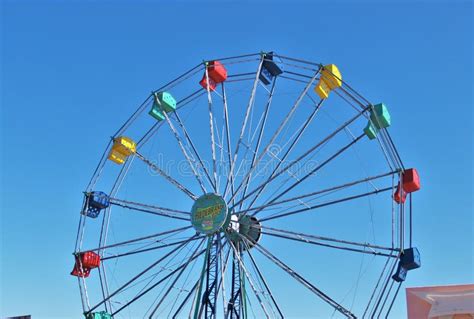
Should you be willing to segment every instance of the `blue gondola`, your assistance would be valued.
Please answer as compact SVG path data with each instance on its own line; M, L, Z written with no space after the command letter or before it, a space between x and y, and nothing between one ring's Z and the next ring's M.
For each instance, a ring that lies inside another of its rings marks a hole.
M85 206L82 213L89 217L94 218L95 218L99 215L101 210L106 208L110 206L110 201L109 197L106 193L99 191L92 191L94 192L87 193L86 196Z
M417 248L413 247L405 250L401 256L396 273L392 277L392 279L398 282L404 281L409 270L417 269L421 267L421 263L420 254Z
M275 60L274 59L273 51L265 54L265 59L262 65L261 71L260 72L259 79L266 85L270 84L273 81L274 77L275 77L283 73L283 68L282 63Z

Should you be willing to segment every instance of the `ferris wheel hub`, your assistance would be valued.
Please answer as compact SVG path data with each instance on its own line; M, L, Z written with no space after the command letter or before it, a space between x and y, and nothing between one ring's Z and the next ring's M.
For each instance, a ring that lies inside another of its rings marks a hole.
M247 248L251 248L255 246L259 241L261 237L261 223L255 216L243 215L238 218L240 239L242 242L242 238L246 238L245 239L246 244L242 247Z
M198 198L194 203L191 210L191 223L198 233L212 234L222 230L223 227L228 219L228 208L226 203L222 196L214 193L207 193Z

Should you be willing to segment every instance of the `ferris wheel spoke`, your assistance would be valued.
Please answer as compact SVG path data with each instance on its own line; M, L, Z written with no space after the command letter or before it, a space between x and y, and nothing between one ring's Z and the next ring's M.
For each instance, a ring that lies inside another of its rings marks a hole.
M364 183L371 182L371 181L389 176L392 176L399 173L398 171L392 171L387 173L371 176L366 178L350 182L309 193L273 202L273 203L264 204L261 206L253 207L239 211L235 212L235 214L239 214L262 210L267 209L271 207L283 204L301 200L301 199L308 198L316 196L323 196L328 193L333 193L337 191L346 189L350 187ZM371 184L375 191L377 188ZM307 205L306 202L302 204Z
M211 141L211 148L213 167L213 178L214 192L217 193L218 184L217 175L217 174L216 151L215 146L214 125L213 106L210 87L210 81L209 77L208 68L206 64L205 70L206 84L207 88L206 88L208 100L209 122L210 133Z
M265 85L259 82L260 86L268 92L269 94L264 110L260 116L258 121L253 130L252 129L253 125L252 125L254 118L255 108L252 108L250 119L249 129L247 131L247 139L241 143L245 148L245 153L238 166L237 173L236 171L235 176L240 176L240 172L247 166L247 156L249 153L252 157L258 155L258 149L259 149L262 137L260 137L264 132L260 133L259 132L265 123L268 116L268 112L271 102L273 95L272 91L268 90ZM255 146L256 150L252 149L255 148L252 146L256 137L258 132L259 133L259 138ZM276 78L272 84L272 88L274 91L276 81ZM251 162L255 162L254 158Z
M266 146L256 160L253 166L249 170L243 179L242 183L238 186L235 192L239 193L240 190L248 181L249 176L258 165L261 160L267 153L270 147L272 146L276 139L292 117L295 112L306 94L316 78L319 73L319 70L315 72L315 73L311 79L307 84L295 102L292 107L279 126L271 138ZM228 201L231 202L233 198Z
M263 120L261 123L258 135L257 143L256 143L251 162L250 166L250 170L256 164L257 156L261 142L264 132L268 116L274 93L276 83L277 79L275 79L272 84L268 97L263 115ZM248 189L250 183L251 177L251 172L249 175L249 179L245 185L242 195L242 199L245 195ZM240 210L242 207L242 202L240 205ZM231 195L234 196L234 194Z
M330 157L317 166L305 175L297 180L297 181L287 188L281 192L271 200L266 204L271 204L275 202L285 194L293 189L309 177L311 176L325 166L334 159L348 149L363 138L365 135L365 133L359 136L343 147ZM253 213L254 216L262 210L258 210Z
M193 200L193 201L197 199L198 197L189 190L175 179L169 175L159 167L155 164L146 158L142 155L136 151L135 155L139 158L152 169L159 174L176 187L182 191L189 197Z
M128 290L129 290L142 284L142 287L136 294L140 293L145 289L161 274L165 272L172 271L174 266L179 265L180 261L176 262L177 257L184 251L185 246L184 246L177 249L171 258L168 259L158 270L144 278L127 287L126 289L122 290L121 294ZM193 243L192 247L187 248L187 253L185 253L185 256L192 252L195 246ZM165 287L158 293L158 297L163 292ZM121 302L114 302L119 306L123 303ZM170 278L166 282L166 286L169 282ZM151 306L147 311L150 311ZM127 298L125 301L129 300ZM173 263L171 262L176 261Z
M280 160L279 158L275 167L269 177L272 178L283 163L284 163L291 152L297 144L301 137L320 109L324 101L323 99L316 104L315 108L311 114L304 123L302 127L299 129L297 134L284 154ZM262 193L269 184L265 184L257 193L253 198L248 207L252 207L252 206L257 200ZM287 171L289 174L291 172Z
M169 287L159 301L149 316L149 319L153 319L152 318L163 302L168 296L173 288L174 286L182 275L191 261L192 256L183 266L182 268L171 283ZM201 242L196 249L193 255L194 256L200 248L204 242L204 237Z
M360 112L356 115L344 123L333 132L324 138L319 142L301 155L296 159L285 166L275 173L273 175L263 182L239 201L236 204L232 205L231 209L235 208L241 202L247 199L256 193L261 189L267 184L274 180L281 175L286 172L316 150L326 143L340 132L346 127L362 116L367 109Z
M302 126L297 132L295 132L296 137L292 135L291 139L295 138L292 144L281 159L278 157L278 153L275 154L271 151L269 151L269 154L272 158L277 160L277 164L276 166L270 175L270 179L272 177L280 166L280 165L284 163L288 155L293 147L297 142L299 138L304 131L307 126L310 122L314 116L311 116ZM281 184L277 189L277 190L284 186L289 180L293 179L297 181L299 180L295 173L294 173L289 170L285 171L289 177L285 180ZM259 190L250 203L247 207L251 208L255 202L269 184L265 184L264 187ZM268 166L271 162L270 160L260 171L265 171ZM313 111L313 115L317 114L318 107ZM283 148L287 146L284 144Z
M239 139L237 141L231 162L230 172L227 179L224 194L224 199L228 194L229 190L228 186L230 182L230 176L233 176L234 169L237 161L239 149L246 129L250 113L253 107L254 102L257 88L259 81L259 77L263 64L264 60L264 56L261 56L260 60L254 81L253 86L249 100L244 118L242 122ZM228 202L232 202L234 196L235 198L235 193L234 193L231 200Z
M267 282L264 277L253 256L250 251L250 247L248 244L249 240L245 237L244 236L240 236L247 248L246 251L249 256L252 263L256 271L266 290L276 308L276 309L281 317L281 319L285 317L282 312L280 307L276 301L269 287Z
M177 112L174 113L174 114L179 125L183 131L184 134L186 139L191 147L199 162L201 167L203 168L205 174L208 181L215 190L216 186L213 181L211 177L207 167L204 163L188 132L185 127L184 123L181 119Z
M166 209L161 207L149 205L133 202L125 201L121 200L111 199L110 204L120 207L155 215L181 220L188 221L190 220L190 214L185 212L180 212Z
M198 279L185 297L184 299L178 307L172 317L174 319L178 318L177 317L181 312L185 306L189 301L191 298L191 297L195 292L199 284L200 280Z
M384 298L384 295L388 297L389 293L389 291L387 294L387 288L391 280L391 275L394 271L397 265L397 259L396 259L392 261L392 266L388 268L388 270L385 274L382 272L382 278L384 274L385 276L385 279L380 288L377 299L374 302L374 303L371 314L370 313L370 318L372 318L376 317L376 313L380 305L380 304ZM383 308L379 310L382 312ZM392 283L394 282L392 279Z
M399 285L398 286L394 295L392 298L392 300L388 309L385 315L387 317L389 317L389 313L390 314L394 304L399 292L401 287L403 283L401 282L397 284Z
M194 235L185 242L181 244L175 249L169 252L160 258L131 279L117 289L106 298L91 308L89 308L89 310L86 314L90 313L119 293L146 273L173 254L193 240L194 238L198 236L199 235ZM120 310L124 308L122 306L122 308Z
M382 312L383 312L390 295L393 287L396 282L395 280L391 280L391 282L388 290L383 299L383 301L377 315L375 316L378 317L378 318L382 317ZM388 318L388 314L387 313L384 317ZM398 283L401 284L401 283L402 282ZM374 314L375 315L375 311Z
M385 275L387 271L387 267L388 267L390 262L393 261L391 258L386 258L386 260L384 264L384 266L379 276L375 286L372 292L363 314L361 318L365 318L368 311L372 302L376 296L375 296L381 283L383 279L384 273Z
M332 193L350 186L352 186L365 181L369 182L375 190L377 189L371 181L373 179L383 177L387 175L398 173L399 172L394 172L375 177L363 179L359 181L345 184L327 189L322 191L314 192L308 194L297 196L291 198L278 201L272 203L271 201L265 203L258 208L250 208L249 212L250 211L255 211L254 215L256 214L265 207L270 207L276 205L293 201L299 202L286 210L302 205L307 207L311 206L306 202L301 199L305 198L320 194L318 197L326 196L321 194L332 192ZM296 181L294 186L304 181L297 176L300 169L294 172L287 171L289 176L285 179L281 181L279 185L275 187L275 191L268 196L268 198L272 198L292 179ZM320 168L319 166L315 172L310 173L303 177L303 179L308 177L312 175L327 163L323 163ZM249 206L250 207L254 204L255 198ZM257 195L259 195L264 188L262 188ZM331 162L332 158L327 161L327 162ZM315 153L309 160L317 154ZM312 201L317 198L307 200ZM336 153L335 156L339 156ZM354 139L355 137L352 135ZM304 167L304 163L302 166ZM282 193L279 195L283 195Z
M176 318L181 312L186 304L188 303L191 298L191 297L195 292L199 284L200 280L199 278L194 285L188 292L181 303L176 310L172 318ZM173 309L171 309L170 314L169 312L168 317L170 316ZM193 269L189 270L192 271L192 270Z
M193 173L193 174L197 181L203 192L203 193L207 193L207 191L199 174L196 169L194 165L194 162L189 155L177 131L166 112L162 112L168 125L173 133L183 154L191 169Z
M277 171L281 164L283 164L288 156L299 140L304 132L315 116L318 112L324 100L321 100L318 104L313 100L309 94L304 95L308 97L315 103L315 108L313 111L303 124L295 131L285 144L281 145L281 149L284 149L290 142L292 140L291 144L281 159L278 156L280 152L275 153L270 150L267 153L271 158L256 175L256 176L260 175L260 171L265 171L270 164L275 160L278 162L270 175L270 177ZM309 77L310 80L313 77ZM264 190L260 190L261 193ZM287 173L290 174L289 170ZM251 202L250 206L253 204ZM305 84L308 82L304 82Z
M392 186L380 189L369 192L364 193L343 198L319 204L313 205L303 208L292 211L280 213L281 214L276 214L266 217L260 219L261 222L284 217L305 212L332 205L341 203L356 199L373 195L384 192L393 190Z
M176 233L184 231L192 228L192 226L186 226L184 227L177 228L175 229L169 230L151 235L141 237L124 241L118 243L110 244L105 246L101 246L96 248L83 251L82 252L87 252L102 251L110 248L122 246L150 239L155 238L162 236Z
M268 311L265 306L263 300L260 295L253 281L251 276L243 262L239 253L230 239L226 233L227 239L227 241L234 252L234 257L237 258L239 265L248 281L254 294L256 297L264 313L267 318L270 318Z
M221 192L222 182L223 178L225 179L229 171L227 171L227 164L225 163L226 159L230 155L230 151L226 147L227 136L226 127L226 112L225 108L227 107L227 97L225 93L225 87L223 81L221 84L221 95L223 106L222 118L221 122L222 124L220 134L221 138L220 143L220 150L218 168L219 168L218 177L218 183L219 185L218 192ZM216 128L218 125L216 122Z
M195 250L192 256L183 264L174 270L146 289L144 290L133 298L118 309L113 313L112 312L112 316L114 316L130 305L138 300L153 289L171 277L176 273L184 268L185 268L194 260L204 253L204 250L198 251L201 245L204 240L198 246Z
M166 213L172 214L176 214L182 216L187 216L189 220L190 212L169 208L153 205L145 204L117 198L110 197L112 198L109 198L111 204L121 204L125 206L135 207L136 206L143 207L156 210L156 211Z
M101 259L103 261L111 259L114 259L122 257L128 256L145 252L147 252L170 247L178 245L187 242L189 242L189 239L183 239L185 240L180 240L173 242L147 248L140 249L136 250L132 250L132 251L120 254L113 255L108 257L105 257ZM194 238L191 241L199 240L205 237L202 236Z
M261 253L276 265L292 277L297 281L308 289L321 299L345 316L349 318L356 318L356 316L347 309L326 294L286 264L271 253L265 248L261 245L254 242L254 247Z
M372 254L372 255L396 258L398 253L400 252L400 249L371 244L369 243L362 243L326 237L300 233L270 227L260 226L263 229L269 231L262 231L262 234L264 234L276 237L300 242L310 244L322 246L330 248L338 249L367 254ZM329 241L331 244L324 243Z
M233 166L231 148L231 141L229 121L228 105L227 100L227 96L225 88L224 83L221 84L222 89L222 93L224 109L224 115L225 129L226 141L228 160L229 169L228 176L223 194L227 194L227 189L230 183L230 189L232 196L234 193L234 187Z

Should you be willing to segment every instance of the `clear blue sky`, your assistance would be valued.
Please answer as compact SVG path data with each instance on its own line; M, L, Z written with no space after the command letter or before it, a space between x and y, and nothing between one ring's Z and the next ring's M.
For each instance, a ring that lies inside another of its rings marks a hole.
M375 102L382 100L390 105L394 122L391 133L407 166L417 167L421 175L423 190L415 194L415 243L422 252L423 268L409 274L406 286L443 285L473 282L473 135L472 23L473 9L471 2L450 1L385 3L319 2L206 2L198 5L189 0L173 4L169 1L1 1L0 11L1 23L1 123L0 316L29 313L35 318L80 318L81 309L76 280L69 275L73 262L72 258L82 191L87 184L107 139L148 93L204 59L270 50L290 56L339 65L346 80ZM403 292L397 301L394 318L404 318L405 297ZM275 272L271 280L279 280Z

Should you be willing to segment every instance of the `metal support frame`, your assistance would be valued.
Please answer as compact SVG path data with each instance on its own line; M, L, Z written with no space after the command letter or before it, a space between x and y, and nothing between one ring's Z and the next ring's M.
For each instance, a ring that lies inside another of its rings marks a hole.
M229 300L227 306L227 319L242 319L246 318L245 299L245 293L244 289L245 285L243 284L245 280L242 276L241 272L241 268L238 259L237 254L241 254L241 246L236 244L235 249L232 253L233 258L232 261L232 278L230 294Z
M203 309L204 313L204 318L209 319L216 318L217 304L218 287L219 271L219 248L220 234L216 234L216 240L214 241L211 253L207 257L206 289L204 293L202 302L204 305Z

